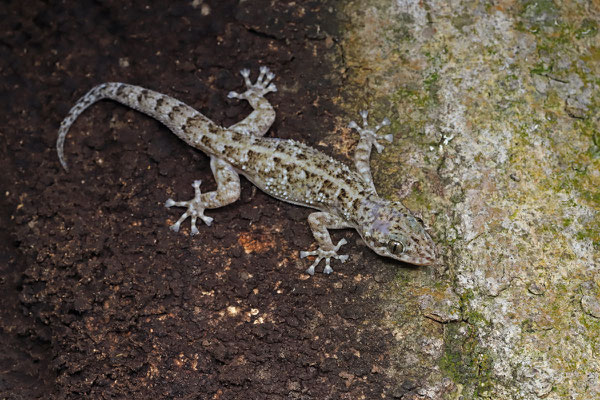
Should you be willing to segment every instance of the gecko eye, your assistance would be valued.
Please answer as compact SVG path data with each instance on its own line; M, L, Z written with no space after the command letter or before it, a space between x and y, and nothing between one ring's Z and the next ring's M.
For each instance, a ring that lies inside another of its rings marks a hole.
M391 254L399 256L400 255L404 253L404 247L403 243L398 241L392 240L390 240L387 245L387 249L391 252Z

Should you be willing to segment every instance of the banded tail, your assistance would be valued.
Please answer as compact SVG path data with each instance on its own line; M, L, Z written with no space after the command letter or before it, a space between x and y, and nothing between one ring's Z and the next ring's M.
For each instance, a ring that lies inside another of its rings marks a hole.
M71 126L83 111L93 104L104 99L108 99L116 101L150 116L164 124L183 140L190 144L190 138L184 133L186 124L190 118L194 118L196 122L200 121L206 124L206 131L218 128L214 123L194 109L184 103L169 96L137 86L115 82L108 82L96 86L79 99L61 123L56 146L59 160L64 169L68 172L68 167L64 155L64 144L66 136Z

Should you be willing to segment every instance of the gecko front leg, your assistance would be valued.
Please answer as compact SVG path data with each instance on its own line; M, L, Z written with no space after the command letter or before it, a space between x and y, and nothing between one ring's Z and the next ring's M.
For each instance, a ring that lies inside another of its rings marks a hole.
M382 127L390 125L390 122L388 118L384 118L381 123L377 125L374 129L369 129L367 118L368 116L368 111L364 110L359 113L363 120L363 125L361 128L355 121L351 121L348 126L349 128L357 130L360 135L360 140L356 148L354 157L356 169L363 178L371 187L375 192L375 189L372 178L370 164L370 157L372 146L375 146L378 153L381 153L384 147L385 146L378 142L383 139L391 143L393 139L393 135L389 134L382 137L377 135L377 133Z
M169 198L164 205L168 208L173 206L180 207L187 207L186 211L179 219L176 223L170 226L173 231L178 232L183 221L189 217L191 218L191 234L194 235L199 232L196 226L197 219L200 218L207 225L211 225L213 218L204 215L204 210L221 207L231 203L239 199L241 190L239 176L228 163L211 156L211 169L217 184L217 190L205 193L201 193L200 187L201 181L197 179L193 184L195 194L194 198L188 201L175 201Z
M300 259L309 256L316 256L315 262L305 271L310 275L314 275L315 268L324 258L326 265L322 273L329 274L334 271L330 265L330 259L334 258L344 262L348 259L348 255L338 255L337 252L341 246L347 243L345 239L341 239L334 247L329 234L328 229L342 229L352 227L346 221L332 214L325 212L314 212L309 215L308 220L310 226L314 237L317 241L319 248L314 251L300 251Z
M247 89L244 93L230 92L227 97L247 100L253 108L255 110L241 121L227 128L240 133L262 136L268 131L275 119L276 114L275 111L269 102L264 96L269 93L278 91L275 84L271 82L275 76L266 66L260 66L259 75L255 83L250 82L250 72L247 68L240 71L245 83Z

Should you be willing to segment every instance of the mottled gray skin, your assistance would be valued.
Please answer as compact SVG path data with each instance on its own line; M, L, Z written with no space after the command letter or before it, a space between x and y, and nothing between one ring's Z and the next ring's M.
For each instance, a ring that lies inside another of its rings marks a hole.
M309 215L309 224L320 247L315 251L299 253L301 257L315 254L316 260L307 271L311 275L322 258L326 263L323 273L331 273L330 258L336 258L343 262L349 257L336 254L339 247L347 242L343 239L334 246L327 229L356 228L368 246L378 254L415 265L431 265L435 259L434 244L422 225L402 204L385 200L378 196L373 185L369 164L371 147L375 146L379 151L383 148L375 132L390 122L386 119L373 130L368 129L367 112L362 112L363 128L352 122L349 127L357 129L361 135L355 157L356 171L316 149L295 141L263 137L275 119L275 111L263 95L277 89L270 81L275 77L263 66L256 83L251 84L248 70L241 71L248 89L244 94L232 92L228 96L248 100L254 109L247 118L228 128L220 127L192 108L174 98L143 88L121 83L105 83L95 87L80 99L61 124L57 145L58 156L63 167L67 169L63 151L64 141L69 128L78 116L90 105L102 99L112 99L151 116L164 124L187 143L211 156L211 165L217 184L217 191L206 193L200 192L200 181L194 182L195 196L193 200L176 202L170 199L165 203L167 207L178 206L189 208L171 228L178 232L181 222L190 216L192 221L192 234L198 233L195 223L198 217L210 226L213 219L204 215L204 209L221 207L238 199L240 192L238 173L243 175L267 194L287 202L321 210ZM391 142L391 134L382 138Z

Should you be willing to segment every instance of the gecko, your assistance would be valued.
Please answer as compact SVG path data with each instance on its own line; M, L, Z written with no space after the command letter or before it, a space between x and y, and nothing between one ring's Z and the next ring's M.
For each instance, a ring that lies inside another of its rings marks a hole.
M381 136L376 132L391 123L387 117L374 127L368 125L368 111L360 111L362 126L353 121L347 126L361 135L354 154L354 169L316 149L294 140L264 136L275 120L276 112L264 95L278 90L273 82L275 75L265 66L261 66L255 83L250 80L250 69L240 70L246 87L244 93L230 92L227 97L248 101L253 110L246 118L227 128L218 125L196 110L175 98L142 87L116 82L107 82L96 86L79 99L61 123L56 145L59 161L68 173L64 152L64 142L70 127L81 113L91 105L103 99L113 100L150 116L161 122L186 143L208 155L212 172L217 184L217 190L203 193L200 180L193 181L194 197L188 201L166 200L165 207L182 207L187 209L170 228L177 233L187 217L191 219L191 236L199 233L196 223L199 218L209 227L214 220L204 210L222 207L238 200L241 192L239 174L269 195L282 201L318 210L309 214L308 223L318 246L316 250L299 252L300 258L315 256L314 263L305 271L312 276L321 261L325 260L324 274L333 273L330 260L347 261L349 255L340 255L337 250L348 241L342 239L334 246L328 230L333 229L355 228L366 245L380 255L411 264L425 266L433 264L436 258L435 245L420 219L416 217L400 202L386 200L377 194L371 173L370 160L372 146L380 153L384 147L382 141L392 142L392 134Z

